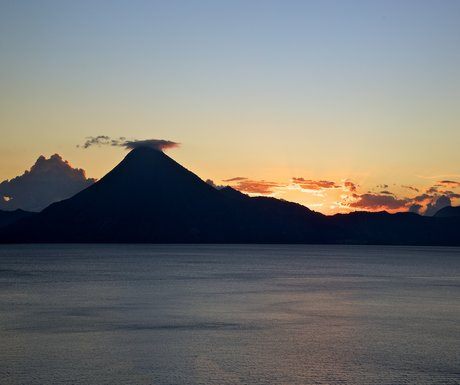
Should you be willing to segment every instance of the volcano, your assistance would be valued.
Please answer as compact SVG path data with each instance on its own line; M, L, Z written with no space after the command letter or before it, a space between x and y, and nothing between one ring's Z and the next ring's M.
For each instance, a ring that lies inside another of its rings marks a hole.
M148 147L140 147L133 150L110 172L94 184L69 199L52 204L40 213L16 223L5 230L0 238L8 242L132 242L175 243L218 242L299 242L303 241L318 242L322 239L320 228L324 216L300 205L271 198L252 198L229 187L219 190L209 185L161 151Z

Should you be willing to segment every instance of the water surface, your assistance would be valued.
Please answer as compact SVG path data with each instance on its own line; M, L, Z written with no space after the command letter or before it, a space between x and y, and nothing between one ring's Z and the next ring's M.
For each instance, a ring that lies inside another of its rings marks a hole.
M260 246L56 245L0 246L0 384L277 384L460 384L460 248L339 246Z

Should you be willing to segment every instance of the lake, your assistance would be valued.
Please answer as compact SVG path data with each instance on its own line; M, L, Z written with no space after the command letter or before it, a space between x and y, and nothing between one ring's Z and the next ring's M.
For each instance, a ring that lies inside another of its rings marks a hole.
M352 246L222 245L0 245L0 384L277 384L460 384L460 248Z

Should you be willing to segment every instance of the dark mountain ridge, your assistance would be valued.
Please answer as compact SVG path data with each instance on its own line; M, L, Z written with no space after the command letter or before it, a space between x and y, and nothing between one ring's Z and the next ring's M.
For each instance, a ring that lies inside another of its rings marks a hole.
M146 147L140 147L133 150L111 171L99 181L69 199L54 203L38 214L19 220L0 230L0 242L82 242L132 243L136 242L161 243L334 243L419 244L460 244L460 238L453 229L458 230L460 221L456 218L426 218L415 214L357 213L329 217L313 211L299 204L268 197L250 197L229 187L219 190L213 187L160 151Z
M17 210L8 211L4 210L0 210L0 228L4 227L18 221L18 220L29 217L35 214L35 213L30 212L19 209L15 209Z
M0 239L9 242L172 242L234 242L269 241L279 242L285 239L298 242L304 239L315 240L304 232L312 226L309 219L323 217L303 206L268 198L251 198L230 188L218 190L203 181L197 176L160 151L145 147L141 147L131 151L120 164L96 183L69 199L53 204L29 220L19 221L0 234ZM289 220L283 223L283 216L289 216Z
M460 217L460 206L446 206L435 213L434 217L442 218L455 217Z

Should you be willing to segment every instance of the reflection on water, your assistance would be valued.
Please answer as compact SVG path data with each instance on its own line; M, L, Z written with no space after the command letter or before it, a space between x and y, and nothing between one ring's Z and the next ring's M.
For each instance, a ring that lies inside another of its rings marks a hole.
M347 246L242 246L56 245L52 246L0 246L0 384L289 384L459 384L460 378L460 249Z

